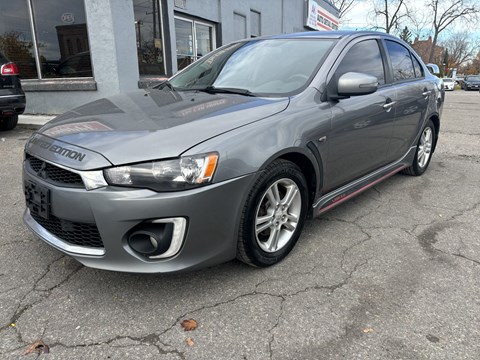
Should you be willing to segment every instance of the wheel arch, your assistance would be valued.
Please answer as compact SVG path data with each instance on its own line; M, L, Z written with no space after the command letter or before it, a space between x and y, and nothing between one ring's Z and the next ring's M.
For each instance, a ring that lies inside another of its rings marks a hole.
M433 114L430 118L435 128L435 142L433 146L432 152L436 151L435 150L438 139L438 137L440 129L440 119L438 115L439 114Z
M307 149L295 148L286 149L283 151L272 156L265 161L260 170L264 169L272 162L278 159L288 160L298 166L304 175L308 186L308 211L307 216L311 218L312 212L312 206L316 196L317 192L323 186L322 169L322 161L319 153L315 154L308 146Z

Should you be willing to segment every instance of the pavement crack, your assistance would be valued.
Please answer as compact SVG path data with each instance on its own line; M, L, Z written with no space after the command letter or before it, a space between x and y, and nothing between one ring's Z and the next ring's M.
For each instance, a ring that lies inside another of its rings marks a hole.
M12 326L12 324L16 324L25 312L34 307L38 305L47 299L55 289L67 282L73 276L81 270L84 266L80 266L71 272L61 281L54 286L48 289L42 290L38 290L37 285L50 273L52 265L61 259L66 256L62 254L61 256L57 257L52 261L48 264L46 269L40 277L34 281L33 285L30 290L25 293L25 294L20 300L17 307L12 316L7 323L0 327L0 333L8 329L14 329L16 335L19 342L26 345L29 343L23 339L21 332L18 326ZM34 292L41 293L40 299L31 303L25 305L24 303L28 296L29 296Z
M284 312L284 308L286 300L284 297L281 297L281 301L280 310L275 323L274 324L268 331L270 335L270 339L268 345L269 359L273 359L273 351L272 346L275 339L275 336L274 331L278 326L282 317Z

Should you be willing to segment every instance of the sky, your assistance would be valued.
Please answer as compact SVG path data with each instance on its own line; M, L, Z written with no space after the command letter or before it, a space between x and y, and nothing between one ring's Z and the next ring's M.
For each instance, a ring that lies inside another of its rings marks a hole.
M345 15L345 19L343 19L341 28L346 30L349 29L371 29L371 24L369 24L369 18L373 8L370 1L361 1L351 10ZM470 25L470 29L465 25L459 22L457 22L443 33L440 40L445 40L453 32L459 32L466 31L471 33L475 37L480 38L480 31L472 31ZM425 6L425 1L419 0L410 2L415 14L419 14L421 16L431 10ZM421 38L427 38L431 31L427 24L424 32L421 34ZM408 25L413 34L415 32L413 26ZM427 19L426 14L425 19Z

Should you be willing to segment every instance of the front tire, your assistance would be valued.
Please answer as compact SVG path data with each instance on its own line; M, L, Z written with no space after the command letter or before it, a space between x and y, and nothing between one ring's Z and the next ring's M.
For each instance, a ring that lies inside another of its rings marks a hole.
M265 267L273 265L279 262L292 250L300 235L306 218L308 199L308 190L305 178L299 167L289 161L278 159L271 163L258 178L249 193L243 211L239 231L239 236L237 248L237 258L250 265L260 267Z
M420 176L425 172L428 167L432 157L436 134L435 132L435 128L432 121L430 119L423 129L420 137L418 141L415 156L412 165L403 171L406 174L414 176Z
M1 118L0 119L0 131L11 130L15 128L18 122L18 115L12 115L12 116Z

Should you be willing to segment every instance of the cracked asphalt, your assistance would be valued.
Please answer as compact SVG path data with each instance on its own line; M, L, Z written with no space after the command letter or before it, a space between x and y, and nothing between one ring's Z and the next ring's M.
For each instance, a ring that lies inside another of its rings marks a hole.
M279 265L266 269L254 269L235 261L200 271L170 275L142 275L109 272L86 268L37 239L26 229L21 220L24 207L21 179L22 147L33 130L23 126L0 135L0 359L32 358L49 359L427 359L480 359L480 96L478 92L455 91L447 94L438 146L428 171L421 177L396 175L321 217L309 221L294 251ZM23 355L28 345L40 339L49 346L50 353ZM179 324L186 319L194 319L199 323L196 330L185 332ZM186 344L187 337L193 341L193 347Z

